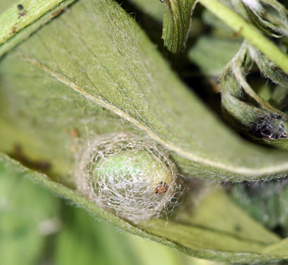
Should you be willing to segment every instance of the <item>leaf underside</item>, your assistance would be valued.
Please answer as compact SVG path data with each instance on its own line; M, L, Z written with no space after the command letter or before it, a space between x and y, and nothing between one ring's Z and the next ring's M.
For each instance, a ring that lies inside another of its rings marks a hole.
M214 115L209 112L195 95L184 87L170 70L158 53L132 19L117 5L112 2L103 1L96 4L79 2L64 14L32 36L1 62L1 122L10 124L5 126L7 139L1 142L1 150L11 152L16 142L24 146L28 144L16 136L21 134L32 138L30 142L35 142L37 138L42 143L33 148L39 157L52 162L56 171L67 172L75 155L71 150L73 139L68 135L71 128L80 131L80 139L87 142L88 138L100 134L122 131L140 134L145 133L172 151L173 158L185 174L194 176L199 175L209 178L246 180L286 173L288 169L287 153L276 150L270 150L246 143L226 128ZM13 130L16 139L12 139L9 130Z

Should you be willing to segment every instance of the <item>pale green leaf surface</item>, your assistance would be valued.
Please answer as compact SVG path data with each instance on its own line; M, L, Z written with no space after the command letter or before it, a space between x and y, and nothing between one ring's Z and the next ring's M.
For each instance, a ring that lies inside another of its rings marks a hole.
M268 244L279 241L279 237L272 233L267 231L267 229L260 226L239 208L234 205L221 188L217 189L212 186L210 190L201 202L201 207L197 207L192 211L176 211L174 215L181 219L182 224L188 224L196 226L200 228L203 227L207 228L211 231L216 231L226 236L231 236L239 239L256 242L264 244ZM191 202L194 199L190 199Z
M96 221L83 209L77 208L65 207L64 220L63 227L59 234L59 239L57 237L56 264L67 265L73 264L74 265L90 265L94 264L101 265L111 265L115 264L132 265L136 264L141 265L159 265L157 264L173 265L177 264L182 265L197 265L198 260L183 254L166 246L150 241L144 239L140 237L135 237L127 233L122 233L116 228L107 223Z
M263 254L267 254L274 255L283 256L283 258L288 259L288 255L287 251L288 247L288 238L284 239L279 242L267 247L264 249L262 251Z
M221 190L215 189L200 203L200 206L193 210L189 215L189 210L178 212L174 212L175 220L169 217L169 220L155 219L145 223L145 230L151 233L164 236L177 243L181 241L181 245L191 249L201 250L212 248L221 252L222 250L230 251L232 256L230 258L226 257L231 262L248 262L247 257L247 253L262 253L266 249L265 245L269 244L274 241L280 244L279 237L265 229L234 205ZM288 254L285 252L274 254L280 257ZM237 258L232 254L236 248L239 256ZM209 257L209 253L205 253L205 258ZM170 233L167 235L166 229ZM253 258L251 257L251 263Z
M118 131L138 132L127 122L121 123L124 118L173 152L173 157L182 171L189 175L198 175L222 179L226 176L239 180L256 178L288 172L288 155L285 151L269 150L246 143L228 130L219 120L206 109L197 97L186 89L169 69L156 50L131 18L115 3L86 1L75 4L70 11L64 14L32 36L20 46L14 56L7 56L1 63L1 119L14 124L13 134L16 136L15 128L19 127L18 132L43 142L42 146L47 146L47 152L38 148L37 154L42 153L41 158L52 160L57 172L66 173L71 170L75 154L71 150L74 144L68 132L74 128L80 130L82 143L99 134ZM18 140L1 138L1 149L10 152ZM116 114L107 113L98 104ZM123 119L117 119L115 114L119 115ZM19 140L22 145L27 143ZM67 167L64 169L64 159ZM85 131L90 133L88 138ZM10 145L6 144L7 139Z
M24 0L18 3L14 2L12 6L9 0L11 7L3 12L1 9L0 18L1 31L0 32L0 57L5 53L11 49L29 36L43 25L49 21L54 17L58 15L70 4L75 0ZM22 5L23 9L17 7L20 3ZM2 3L3 7L7 7L6 1L3 5Z
M195 0L169 0L164 2L165 5L164 8L163 29L162 38L164 41L164 45L170 52L175 53L179 52L180 50L184 48L190 27L191 17L193 9L197 1Z
M174 219L171 221L159 219L143 222L136 227L99 208L93 203L86 199L75 191L49 179L46 175L31 170L24 167L19 163L9 158L8 156L1 154L0 157L2 166L13 174L18 172L22 178L29 178L53 191L59 195L71 200L76 204L86 209L96 216L104 219L126 231L139 236L150 239L177 249L194 257L224 261L242 262L249 263L253 261L262 261L273 260L281 258L285 254L279 255L259 254L262 250L272 244L279 242L279 237L261 227L261 225L253 221L243 212L228 201L226 196L220 190L213 192L201 203L195 209L195 224L193 224L193 213L188 219L179 215L178 220ZM66 241L68 236L72 240L73 235L64 228L63 236L62 240ZM227 221L227 216L223 214L227 205L230 212L234 216ZM211 209L215 206L212 201L216 202L219 210ZM75 216L70 222L78 222L78 217ZM197 224L197 220L205 220L201 225ZM216 225L210 224L210 220L216 220ZM223 217L222 224L219 220ZM227 227L228 222L231 228Z
M27 265L36 264L40 259L45 246L46 239L47 225L52 227L54 223L57 231L57 219L59 212L59 201L48 191L43 188L37 186L23 176L22 172L16 167L7 166L5 158L0 157L0 245L0 263L4 265L13 265L18 264Z

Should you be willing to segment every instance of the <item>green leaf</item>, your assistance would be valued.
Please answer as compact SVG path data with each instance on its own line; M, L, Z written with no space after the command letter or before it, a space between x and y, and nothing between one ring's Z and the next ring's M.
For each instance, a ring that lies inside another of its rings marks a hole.
M170 52L175 53L179 52L180 50L184 48L190 27L191 17L192 13L197 1L195 0L169 0L164 2L165 5L164 10L163 29L162 38L164 41L164 45Z
M288 257L287 252L288 242L288 238L284 239L279 242L268 247L263 250L262 251L263 254L280 255L284 257L286 260Z
M54 17L58 15L70 4L75 0L54 0L50 1L42 0L24 0L20 2L14 3L11 7L1 14L0 19L1 30L0 35L0 57L4 54L29 36L43 25L49 21ZM11 4L11 1L8 2Z
M142 222L137 226L131 224L99 208L93 203L86 199L77 192L49 179L48 177L42 174L24 167L17 162L12 160L7 155L0 154L1 164L12 172L21 172L21 178L28 178L46 187L60 195L71 200L76 204L84 208L96 216L104 219L124 230L130 233L170 246L195 257L223 261L229 261L245 263L250 263L256 261L265 261L279 259L283 258L283 254L277 254L273 255L265 254L259 254L270 245L276 244L281 241L277 236L268 231L259 224L251 219L243 212L230 202L225 194L221 190L210 187L210 191L205 198L199 205L189 209L184 205L185 212L179 208L169 220L162 219L158 219ZM71 234L70 229L64 228L60 241L76 236L81 230ZM72 223L82 221L77 217L73 218L69 217ZM95 240L91 236L90 240Z
M205 199L201 201L200 205L189 212L189 208L184 212L174 212L175 220L171 218L168 220L156 219L145 222L145 230L151 233L164 236L174 242L180 244L189 249L193 249L198 257L203 258L217 260L221 261L222 259L231 262L239 263L243 259L242 263L250 263L254 259L258 259L269 260L270 257L258 256L254 254L261 252L265 245L280 240L262 227L234 205L221 190L217 190L212 189L209 194ZM216 250L218 255L210 251L212 249ZM234 255L235 251L238 253L238 256ZM230 256L226 255L230 252Z

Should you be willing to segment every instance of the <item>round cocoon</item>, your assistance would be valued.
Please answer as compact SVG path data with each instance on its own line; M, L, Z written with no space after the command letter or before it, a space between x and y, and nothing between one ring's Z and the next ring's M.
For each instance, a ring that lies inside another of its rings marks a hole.
M120 217L127 219L136 223L144 219L148 219L154 216L159 216L164 213L168 213L173 207L173 200L179 187L176 183L177 173L176 167L173 162L169 159L166 151L149 138L132 135L122 134L113 134L100 137L91 142L81 156L76 171L77 187L80 192L100 207L109 211Z

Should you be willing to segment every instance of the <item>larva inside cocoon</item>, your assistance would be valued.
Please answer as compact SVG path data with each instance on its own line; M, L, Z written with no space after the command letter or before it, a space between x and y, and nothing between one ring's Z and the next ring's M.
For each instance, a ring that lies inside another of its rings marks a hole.
M78 190L85 196L102 208L107 210L118 216L136 223L142 220L168 213L173 207L175 203L175 195L179 189L176 181L178 174L175 164L170 160L166 151L150 139L133 135L121 134L113 134L100 137L91 142L81 156L77 168L75 172Z

